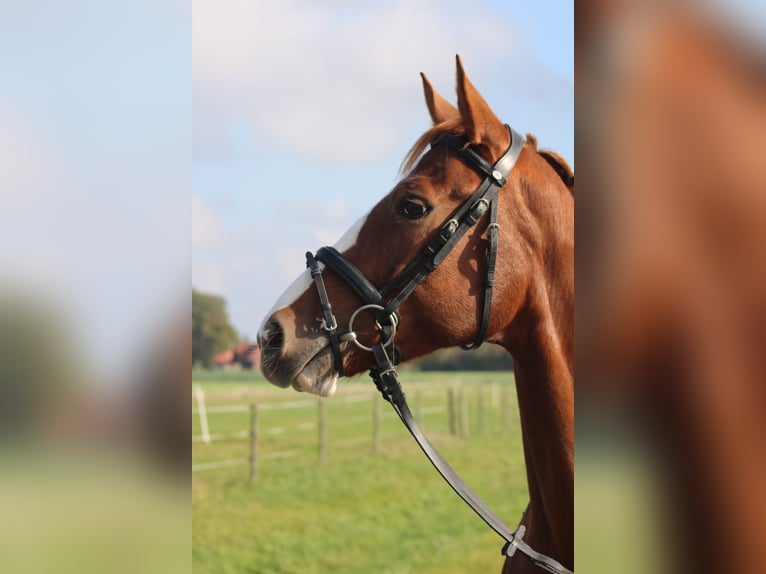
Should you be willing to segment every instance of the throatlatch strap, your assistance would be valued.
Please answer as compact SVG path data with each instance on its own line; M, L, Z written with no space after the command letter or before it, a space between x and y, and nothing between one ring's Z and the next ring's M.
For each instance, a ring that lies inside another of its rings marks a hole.
M487 229L487 233L489 244L487 258L487 268L483 301L483 307L477 335L473 343L461 347L464 349L469 350L477 348L483 343L488 331L491 314L493 289L498 248L498 244L499 226L497 222L498 212L497 200L491 202L490 222Z

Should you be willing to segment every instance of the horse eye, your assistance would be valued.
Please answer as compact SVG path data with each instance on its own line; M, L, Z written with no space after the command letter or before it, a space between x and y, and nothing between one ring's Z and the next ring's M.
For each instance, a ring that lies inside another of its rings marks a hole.
M398 204L397 209L397 213L402 216L413 220L422 218L430 211L430 207L418 200L411 198L407 198Z

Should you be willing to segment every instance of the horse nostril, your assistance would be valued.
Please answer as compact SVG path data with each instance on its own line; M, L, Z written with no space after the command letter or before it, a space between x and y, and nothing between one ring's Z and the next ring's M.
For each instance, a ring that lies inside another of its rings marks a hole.
M265 360L272 360L279 357L284 341L284 334L282 329L278 322L274 321L270 321L258 335L262 355Z

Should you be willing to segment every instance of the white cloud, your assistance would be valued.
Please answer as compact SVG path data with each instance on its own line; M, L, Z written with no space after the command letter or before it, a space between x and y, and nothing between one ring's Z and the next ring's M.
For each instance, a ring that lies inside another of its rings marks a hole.
M65 169L56 151L56 142L25 107L6 101L4 107L0 109L0 177L0 246L0 267L4 276L41 284L55 284L66 263L61 259L60 241L52 242L51 237L60 238L66 231L66 221L61 218L71 211L64 193L71 186L71 173Z
M0 163L0 184L1 196L6 210L10 201L18 202L27 207L43 200L42 196L51 194L53 180L50 174L60 169L55 153L50 148L51 135L45 132L41 125L17 106L10 107L6 101L0 111L0 155L3 159Z
M454 84L454 55L457 48L467 61L488 72L504 71L509 61L529 58L520 37L481 6L461 7L458 3L445 10L435 1L415 3L402 0L346 4L341 11L331 4L294 0L276 2L265 0L195 0L193 7L193 56L195 100L205 101L204 114L220 114L218 121L224 123L227 117L243 120L266 140L285 147L291 152L323 162L338 164L369 161L391 151L414 125L427 126L418 73L424 69L438 85L446 87ZM205 150L204 142L194 142L197 150Z
M194 288L207 293L222 294L226 294L227 290L227 283L226 274L220 265L208 264L210 265L198 265L193 267L192 272L192 284Z
M204 200L196 195L192 195L192 245L193 249L209 249L214 248L220 245L223 237L223 228L221 220L216 216Z

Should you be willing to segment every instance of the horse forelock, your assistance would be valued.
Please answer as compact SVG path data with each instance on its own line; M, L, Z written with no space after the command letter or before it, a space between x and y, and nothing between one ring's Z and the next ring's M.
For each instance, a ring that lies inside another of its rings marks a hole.
M464 136L467 132L467 128L464 122L458 118L436 124L420 136L404 158L400 170L400 174L405 174L411 171L425 151L436 138L446 135Z

